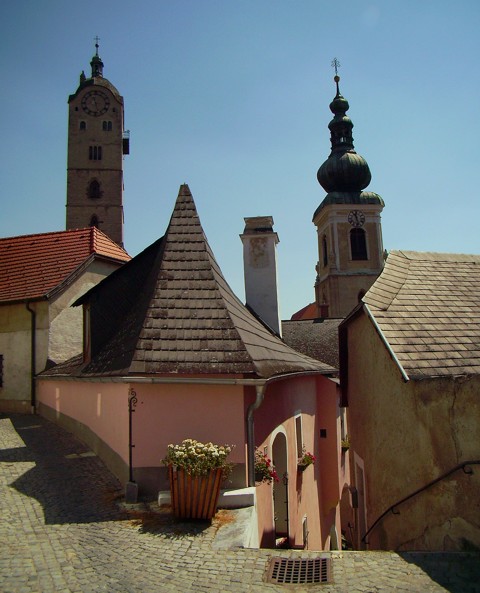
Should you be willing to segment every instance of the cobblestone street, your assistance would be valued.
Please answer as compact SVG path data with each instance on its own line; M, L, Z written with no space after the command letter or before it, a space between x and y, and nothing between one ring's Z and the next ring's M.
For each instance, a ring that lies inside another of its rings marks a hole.
M394 591L428 593L480 593L480 557L474 554L398 554L387 552L332 552L333 583L320 585L281 585L264 582L267 561L273 556L312 558L319 555L312 552L237 549L217 551L212 545L218 533L231 518L226 511L212 525L175 522L168 514L140 508L126 510L121 504L122 488L100 460L82 443L61 429L37 416L0 415L0 592L5 593L61 593L238 592L283 591L339 593L373 593Z

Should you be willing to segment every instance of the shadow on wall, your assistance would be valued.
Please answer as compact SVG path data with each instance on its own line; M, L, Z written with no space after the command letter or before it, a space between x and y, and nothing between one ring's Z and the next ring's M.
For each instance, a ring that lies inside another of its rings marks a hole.
M5 475L9 476L4 470L8 469L13 481L9 482L8 486L29 497L36 499L42 506L46 524L88 523L127 519L113 502L119 493L124 494L121 485L96 455L83 443L62 429L39 416L25 415L6 415L2 414L0 421L11 423L8 433L7 448L0 449L0 470ZM21 465L28 462L28 469Z

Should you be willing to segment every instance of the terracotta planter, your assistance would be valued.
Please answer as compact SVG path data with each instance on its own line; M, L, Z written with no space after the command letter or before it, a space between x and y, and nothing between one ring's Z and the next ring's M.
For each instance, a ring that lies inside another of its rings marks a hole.
M216 512L222 478L222 469L210 470L210 473L204 476L191 476L182 469L176 468L169 466L169 474L172 506L174 514L177 518L194 519L201 519L208 520L212 519Z

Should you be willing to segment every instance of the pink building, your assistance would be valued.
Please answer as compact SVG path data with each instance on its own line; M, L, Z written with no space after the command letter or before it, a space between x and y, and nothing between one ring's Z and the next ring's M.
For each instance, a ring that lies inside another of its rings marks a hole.
M340 497L343 484L340 441L340 414L337 384L330 378L336 369L293 350L243 305L229 288L208 245L188 186L182 184L166 234L74 303L84 309L84 354L43 373L38 380L39 413L59 422L87 442L121 480L137 484L140 492L157 492L168 488L167 470L161 463L168 445L190 438L235 446L230 460L236 464L226 489L250 494L259 536L252 539L262 546L274 547L281 538L289 546L319 550L340 545ZM256 449L272 458L280 481L256 484L254 462ZM303 448L316 455L316 463L300 471L297 460Z

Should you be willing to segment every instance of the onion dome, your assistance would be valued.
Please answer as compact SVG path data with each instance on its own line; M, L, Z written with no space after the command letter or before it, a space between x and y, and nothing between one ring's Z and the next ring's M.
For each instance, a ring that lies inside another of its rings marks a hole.
M367 187L371 179L371 174L367 163L364 158L357 154L354 149L352 133L353 123L346 114L349 108L348 101L339 93L339 82L340 78L337 74L334 78L337 88L336 96L330 104L330 109L334 115L329 125L331 136L331 154L318 170L317 177L319 184L328 192L358 192Z

